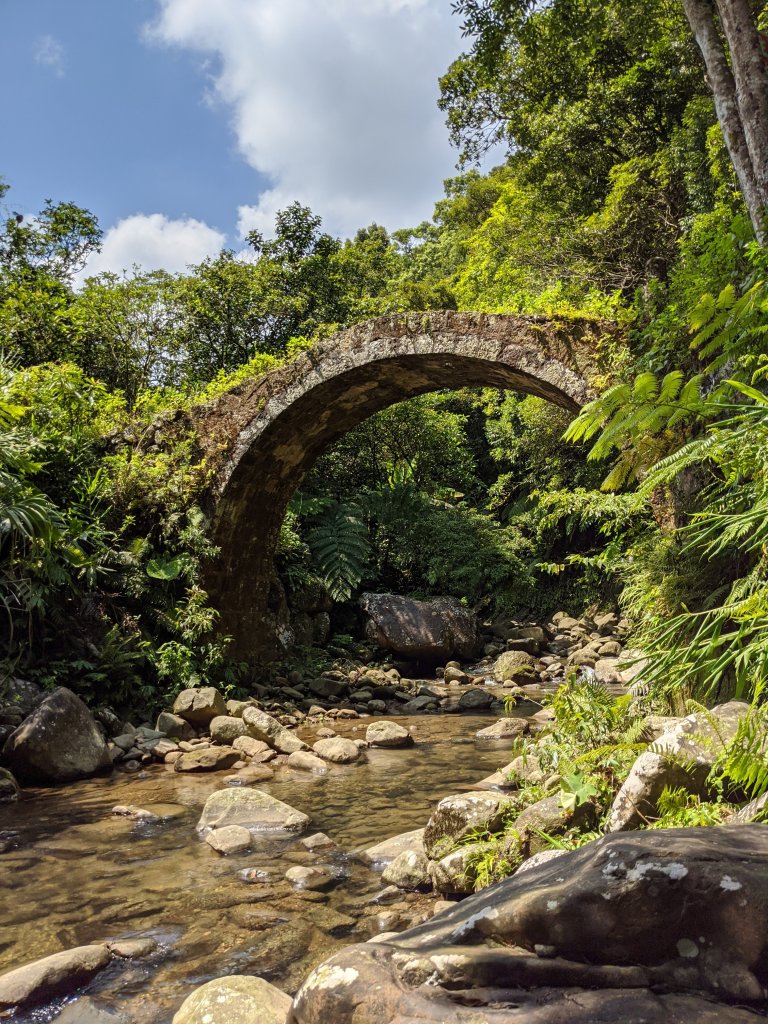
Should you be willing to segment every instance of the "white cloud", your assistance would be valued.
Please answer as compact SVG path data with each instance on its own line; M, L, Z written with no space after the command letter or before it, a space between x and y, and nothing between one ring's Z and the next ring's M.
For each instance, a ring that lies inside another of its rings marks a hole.
M445 0L221 0L158 0L161 11L149 34L153 40L197 51L214 58L213 89L215 97L229 107L240 150L252 167L270 178L273 186L252 206L240 206L240 229L257 228L271 233L274 211L297 199L322 215L326 229L347 234L375 220L392 228L414 224L430 215L444 177L454 173L455 154L450 147L442 113L437 109L438 77L461 50L458 21Z
M64 49L61 43L52 35L42 35L37 41L35 52L35 59L38 64L50 68L57 77L63 77L64 73Z
M170 272L182 272L187 267L219 252L226 242L225 235L201 221L193 219L170 219L162 214L156 213L151 215L138 214L127 217L108 230L103 239L101 252L93 256L79 276L80 280L103 271L130 271L135 263L145 270L165 269Z

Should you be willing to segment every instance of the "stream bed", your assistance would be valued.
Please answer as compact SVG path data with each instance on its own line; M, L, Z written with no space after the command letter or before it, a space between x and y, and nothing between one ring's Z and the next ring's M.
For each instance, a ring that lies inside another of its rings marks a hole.
M189 776L160 765L135 775L117 774L52 789L26 790L22 801L0 807L0 972L73 946L128 937L153 937L160 943L158 951L146 960L113 962L91 985L86 998L19 1013L11 1019L17 1024L55 1021L80 1024L168 1024L184 998L206 981L225 974L256 973L292 994L310 970L344 944L365 940L379 931L395 930L431 913L430 897L404 893L395 907L371 901L383 887L379 875L350 854L396 834L424 826L438 799L466 789L510 760L510 742L480 745L474 734L498 716L444 715L395 719L411 729L417 745L403 749L369 749L359 763L331 767L323 777L282 767L260 788L311 816L307 833L326 832L339 849L309 853L297 839L258 838L249 853L221 858L196 834L196 824L208 794L221 787L223 773ZM295 890L282 876L294 864L326 865L339 879L337 886L324 893ZM111 814L116 804L132 804L162 814L162 821L146 824ZM371 719L335 723L339 735L362 738ZM311 730L298 731L311 742Z

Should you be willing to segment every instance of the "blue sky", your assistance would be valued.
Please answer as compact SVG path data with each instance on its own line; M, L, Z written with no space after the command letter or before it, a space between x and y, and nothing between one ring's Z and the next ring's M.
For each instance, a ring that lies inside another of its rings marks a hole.
M345 235L374 220L394 229L428 217L455 160L437 103L437 78L461 49L460 27L443 0L0 0L3 16L0 55L2 82L0 175L13 187L7 201L13 209L30 214L47 198L72 200L93 210L107 233L103 252L89 269L122 269L134 262L177 270L226 244L238 249L243 233L253 226L269 232L275 211L295 198L313 207L331 231Z

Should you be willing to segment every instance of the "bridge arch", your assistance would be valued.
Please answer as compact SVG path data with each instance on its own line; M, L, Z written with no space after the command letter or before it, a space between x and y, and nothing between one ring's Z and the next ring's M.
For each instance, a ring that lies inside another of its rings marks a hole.
M430 391L468 386L491 386L536 395L575 413L590 397L589 380L594 371L597 338L611 326L589 321L443 311L382 317L347 329L300 355L296 360L258 380L245 382L210 403L195 408L191 415L205 455L214 472L210 498L214 540L221 551L205 582L214 603L221 611L221 630L233 636L237 656L264 654L274 647L276 623L268 601L275 549L287 504L318 457L338 439L372 415L393 404Z

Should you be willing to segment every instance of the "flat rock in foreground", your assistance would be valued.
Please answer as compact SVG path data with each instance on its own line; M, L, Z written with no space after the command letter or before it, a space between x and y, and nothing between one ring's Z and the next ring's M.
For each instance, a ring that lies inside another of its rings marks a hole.
M282 831L296 833L303 831L311 820L306 814L255 788L237 788L216 791L208 797L198 824L198 830L234 825L239 825L251 831L278 832Z
M296 995L288 1024L435 1024L449 1020L458 1024L598 1024L602 1022L643 1022L647 1024L755 1024L763 1018L768 970L768 829L762 824L727 827L674 829L610 835L479 892L427 922L388 941L350 946L313 971Z

